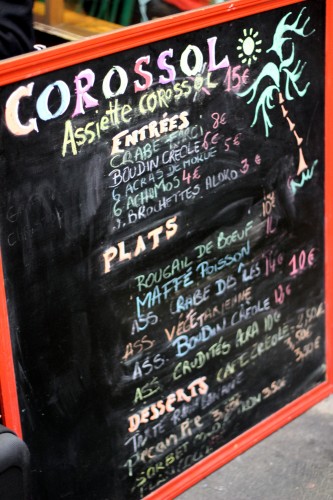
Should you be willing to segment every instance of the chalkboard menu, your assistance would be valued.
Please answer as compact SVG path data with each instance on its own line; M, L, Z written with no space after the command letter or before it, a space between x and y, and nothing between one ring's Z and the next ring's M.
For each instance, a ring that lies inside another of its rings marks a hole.
M29 68L26 78L1 87L1 250L21 423L24 437L32 455L33 499L137 500L146 497L173 498L161 493L166 485L222 450L228 443L325 382L324 207L324 137L325 1L285 2L283 6L226 21L217 16L215 24L95 58L40 74ZM228 12L224 5L215 12Z

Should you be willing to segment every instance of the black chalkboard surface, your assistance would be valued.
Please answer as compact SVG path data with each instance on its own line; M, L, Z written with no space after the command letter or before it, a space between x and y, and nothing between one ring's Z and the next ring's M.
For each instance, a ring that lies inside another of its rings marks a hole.
M325 1L308 0L224 22L171 37L40 74L1 87L1 247L22 430L32 456L33 499L136 500L150 495L241 435L325 381L324 210L324 83Z

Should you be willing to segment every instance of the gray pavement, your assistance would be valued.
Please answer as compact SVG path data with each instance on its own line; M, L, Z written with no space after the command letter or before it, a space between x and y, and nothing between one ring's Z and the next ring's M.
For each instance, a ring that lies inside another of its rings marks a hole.
M333 500L333 395L332 395L237 458L206 478L183 494L177 497L177 500L286 500Z

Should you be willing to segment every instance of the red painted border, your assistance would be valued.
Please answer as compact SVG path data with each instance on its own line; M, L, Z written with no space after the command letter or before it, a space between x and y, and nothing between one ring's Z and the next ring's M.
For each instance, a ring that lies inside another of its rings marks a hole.
M331 328L333 321L333 288L333 267L329 267L329 257L333 251L333 171L330 167L333 150L333 35L330 25L333 21L333 1L326 0L327 12L326 75L326 116L325 127L326 149L325 158L326 162L325 181L325 234L326 256L325 264L326 304L327 381L291 403L212 454L148 496L147 500L170 500L209 474L295 418L333 392L333 342ZM92 59L153 42L205 27L293 4L302 2L307 0L236 0L232 2L197 10L192 12L118 30L106 35L102 35L52 48L45 51L11 59L0 63L0 83L4 85ZM0 260L0 377L5 423L21 436L21 425L16 390L2 267Z

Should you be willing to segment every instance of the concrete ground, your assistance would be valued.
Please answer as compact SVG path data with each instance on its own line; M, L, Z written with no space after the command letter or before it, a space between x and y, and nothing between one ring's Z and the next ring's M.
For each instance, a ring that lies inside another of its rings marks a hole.
M178 497L177 500L315 500L333 500L333 395L305 413L217 471Z

